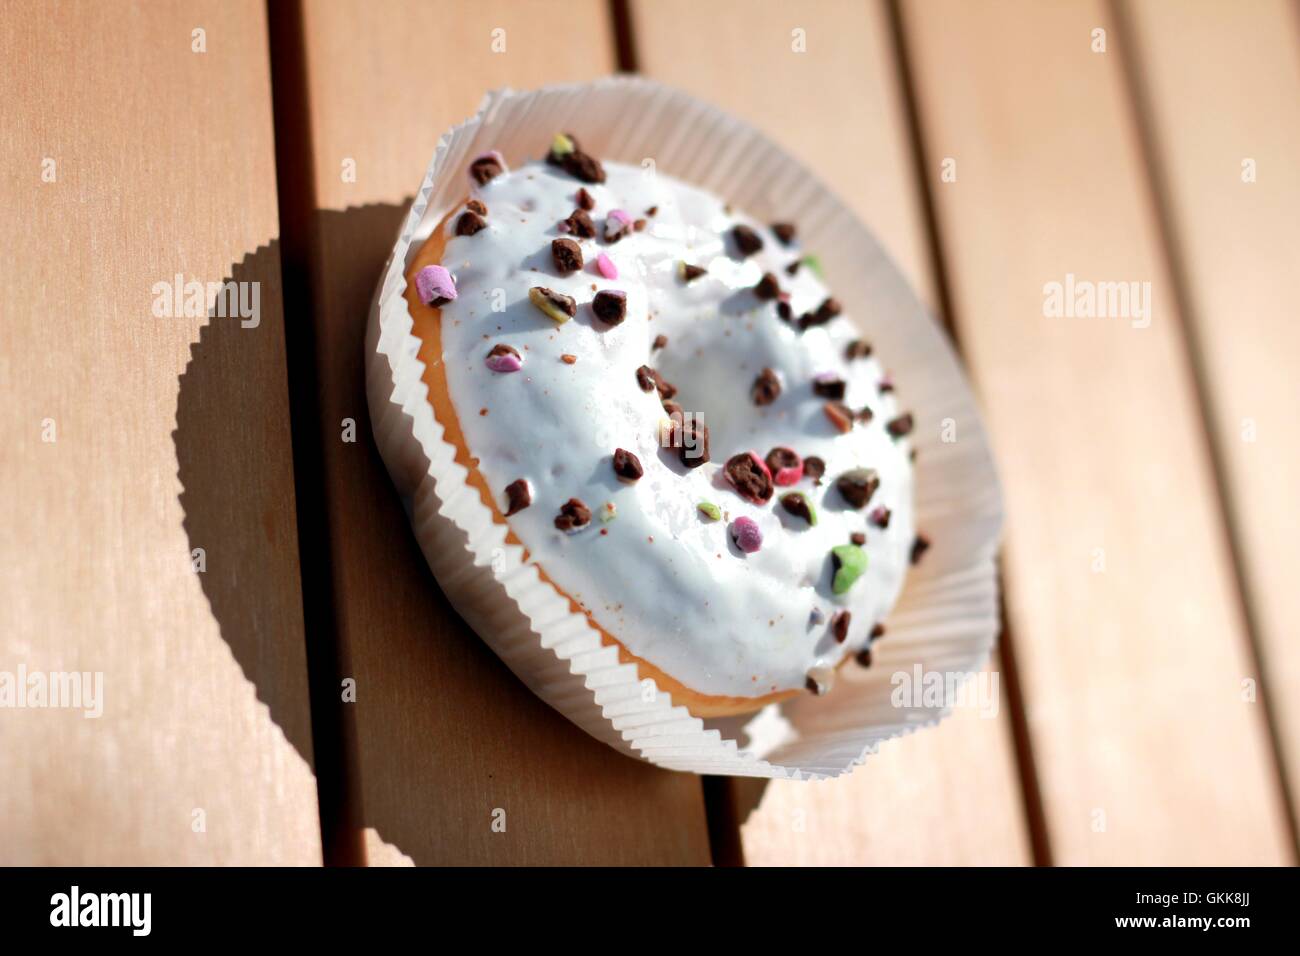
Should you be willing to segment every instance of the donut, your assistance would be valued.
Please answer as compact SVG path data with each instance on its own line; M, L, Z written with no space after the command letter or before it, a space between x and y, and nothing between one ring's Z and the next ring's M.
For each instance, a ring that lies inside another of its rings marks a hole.
M927 545L914 525L911 415L898 409L892 381L823 280L818 260L801 249L794 223L764 224L728 206L723 199L649 168L602 161L585 153L571 134L557 134L546 157L512 170L498 153L487 153L469 163L465 200L442 219L406 265L406 295L432 410L480 498L542 576L646 679L699 718L742 714L798 694L826 694L846 661L866 667L910 567Z

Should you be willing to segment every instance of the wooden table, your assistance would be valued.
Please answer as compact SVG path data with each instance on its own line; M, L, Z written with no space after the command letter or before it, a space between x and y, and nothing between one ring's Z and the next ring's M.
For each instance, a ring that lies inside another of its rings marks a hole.
M103 716L33 708L0 710L0 863L1293 864L1300 752L1299 562L1300 417L1294 411L1300 335L1291 281L1300 273L1300 18L1291 2L946 0L530 0L58 3L10 3L0 33L4 111L0 305L0 478L0 670L102 672ZM638 71L702 95L768 131L826 179L870 225L954 334L985 408L1008 498L1001 709L993 720L967 709L938 728L890 743L851 776L820 783L730 781L667 773L605 749L533 698L458 619L426 570L371 442L360 374L367 302L404 208L442 130L473 112L485 89L586 79L621 69ZM1151 283L1145 319L1046 317L1044 285L1075 280ZM256 322L164 301L178 281L257 283Z

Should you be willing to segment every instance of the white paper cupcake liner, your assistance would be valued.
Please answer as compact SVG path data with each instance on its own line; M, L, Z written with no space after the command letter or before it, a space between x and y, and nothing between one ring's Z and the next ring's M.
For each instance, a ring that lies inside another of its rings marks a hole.
M674 770L741 776L817 778L842 774L876 750L881 741L936 723L949 712L945 702L896 708L892 698L895 673L974 673L986 663L999 626L995 558L1002 520L1000 491L979 413L949 342L864 225L805 168L754 129L694 97L646 79L619 77L522 93L505 90L488 94L478 114L442 136L382 276L371 310L366 341L368 402L378 448L410 510L412 526L430 567L454 607L531 690L589 733L628 754ZM467 479L430 406L405 292L405 269L436 224L468 194L467 165L477 155L496 148L513 167L541 156L557 130L572 130L593 156L628 163L652 159L658 170L709 190L764 221L797 221L804 247L819 254L828 281L896 378L902 403L917 415L917 525L934 543L919 566L913 568L869 669L844 666L829 696L803 696L746 717L700 720L637 674L581 615L523 558ZM957 440L941 441L941 425L950 418Z

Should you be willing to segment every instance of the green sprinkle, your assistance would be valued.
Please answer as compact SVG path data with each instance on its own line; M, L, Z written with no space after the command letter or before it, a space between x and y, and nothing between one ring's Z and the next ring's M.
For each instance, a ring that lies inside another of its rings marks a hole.
M820 278L825 278L819 258L815 255L810 254L803 257L802 262L806 265Z
M867 553L857 545L848 544L836 546L831 549L832 553L834 572L832 587L833 593L840 594L847 592L867 568Z
M706 501L700 501L697 506L698 510L712 520L716 521L721 520L722 515L720 509L716 504Z
M572 153L576 149L572 140L566 135L562 133L555 133L550 151L559 158Z

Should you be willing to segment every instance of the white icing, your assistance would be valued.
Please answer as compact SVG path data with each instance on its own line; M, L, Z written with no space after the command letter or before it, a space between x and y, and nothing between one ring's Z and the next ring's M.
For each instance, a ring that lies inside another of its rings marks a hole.
M830 667L865 644L872 624L884 619L901 589L915 532L908 442L891 439L884 426L899 413L892 395L877 390L884 373L874 357L847 361L844 347L859 334L844 316L801 333L750 291L766 270L776 274L797 316L816 308L829 293L810 267L789 277L784 268L800 255L751 218L726 212L721 200L655 172L606 162L606 184L585 184L540 161L499 177L472 193L488 206L487 229L468 237L454 236L455 214L449 218L443 264L456 276L459 298L442 307L442 348L450 394L470 451L504 513L506 486L522 476L531 484L533 505L507 519L513 531L550 579L631 652L702 694L748 697L805 686L810 667ZM759 506L741 499L720 476L727 457L752 448L762 458L777 444L826 460L826 474L819 488L808 477ZM659 443L660 399L638 388L636 370L648 363L679 388L675 400L710 427L711 462L691 471ZM560 277L549 251L583 186L594 196L596 239L577 239L586 262L582 271ZM835 372L848 382L846 405L873 409L874 419L840 435L827 420L810 382L818 372ZM868 570L845 595L832 595L830 550L860 531L867 534ZM855 466L874 468L881 484L865 509L852 510L833 487L835 478ZM544 286L577 299L577 317L559 327L528 301L531 286ZM592 316L590 302L599 288L626 291L627 317L612 328ZM731 543L728 522L743 514L757 520L765 536L761 551L746 556ZM778 371L784 389L775 404L756 408L749 396L754 377L766 366ZM592 522L578 533L564 534L553 523L561 505L576 496L592 510ZM610 244L599 237L611 208L648 220L645 228ZM525 358L522 372L501 375L485 367L485 355L497 343L511 344ZM619 446L638 455L646 474L633 486L617 481L610 459ZM777 499L788 491L804 491L819 513L815 528L784 511ZM737 223L749 224L764 238L764 249L742 260L727 233ZM841 607L853 612L849 638L842 646L830 634L831 617ZM686 285L676 274L679 259L708 268L709 274ZM619 279L604 279L594 263L603 250L617 263ZM867 513L881 504L893 513L887 530L868 524ZM710 522L696 510L702 500L719 505L725 520ZM605 502L616 505L616 518L601 522ZM652 341L666 334L668 347L652 353Z

